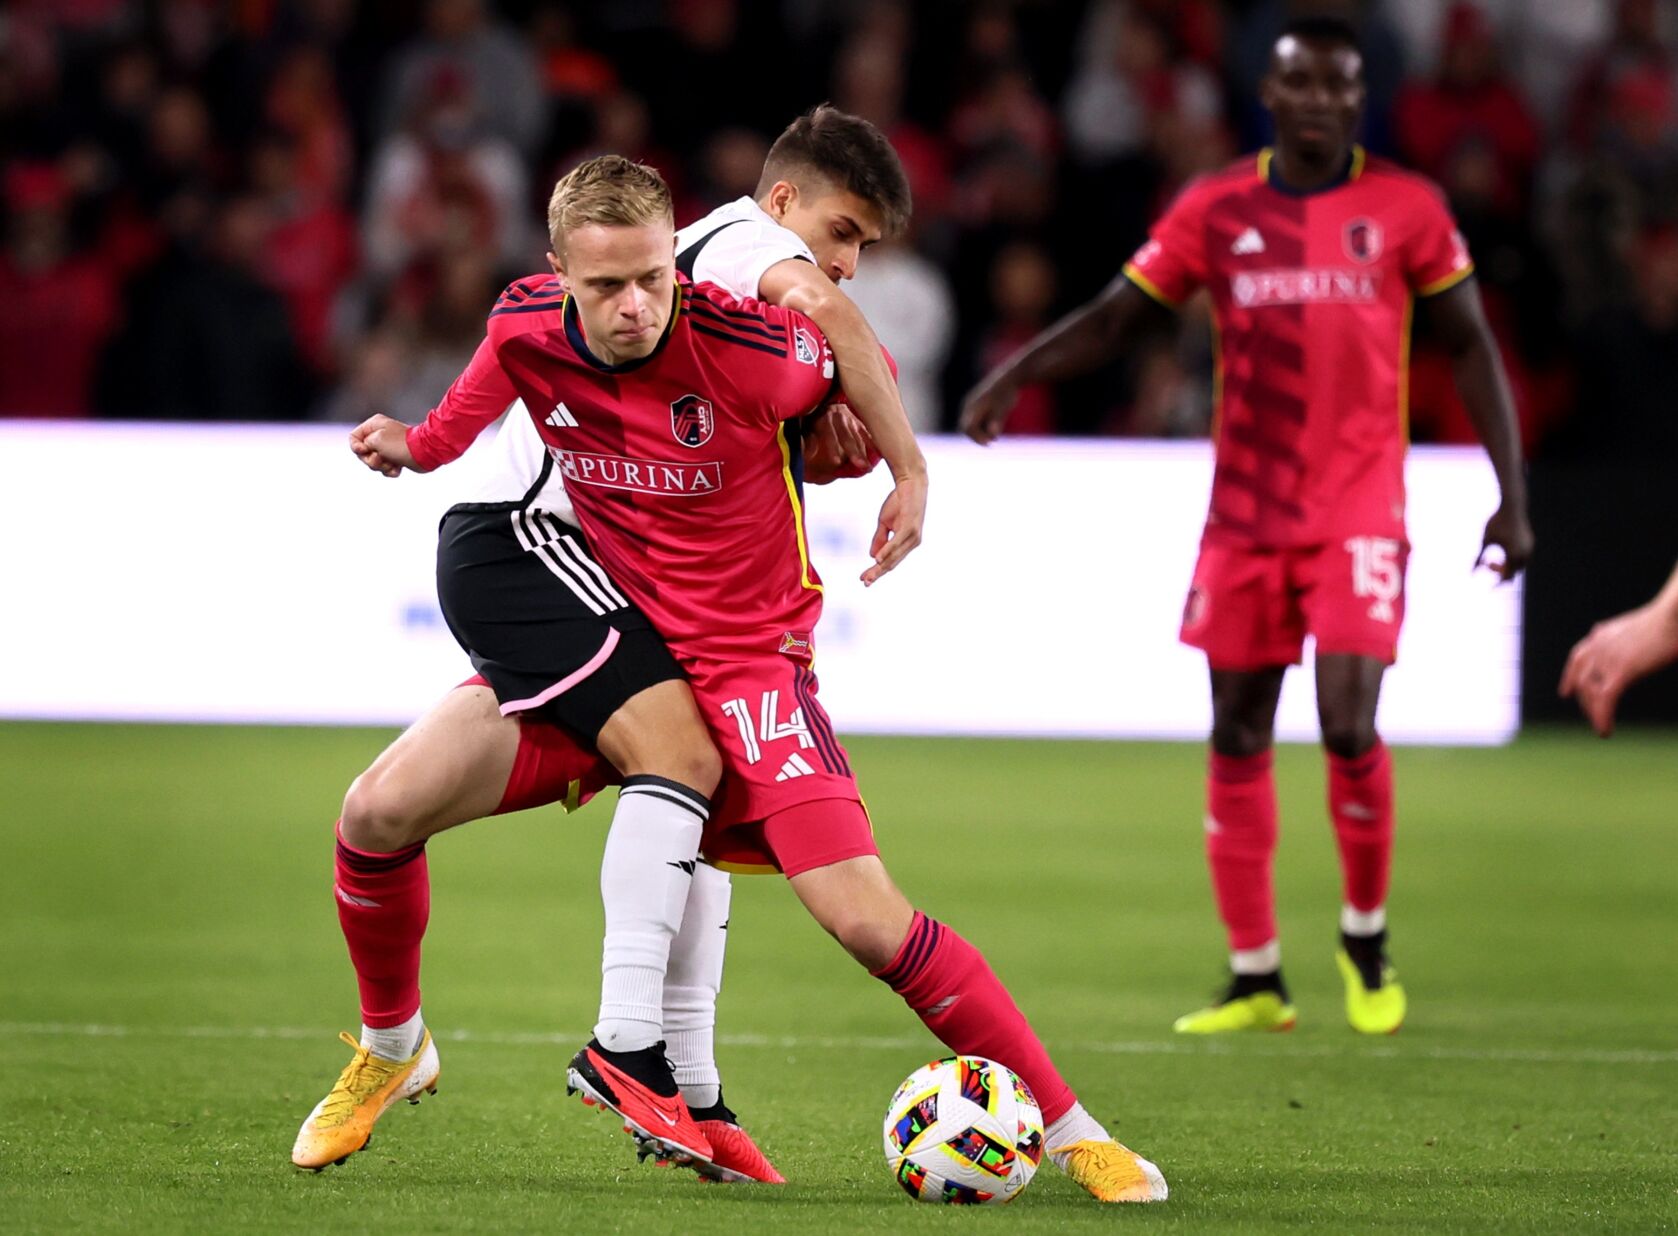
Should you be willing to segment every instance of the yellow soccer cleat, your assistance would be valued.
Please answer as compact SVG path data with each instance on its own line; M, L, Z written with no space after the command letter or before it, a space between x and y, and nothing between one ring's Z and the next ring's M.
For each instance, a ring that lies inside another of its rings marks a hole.
M1146 1203L1166 1200L1169 1192L1166 1182L1158 1167L1115 1140L1081 1140L1059 1148L1049 1148L1048 1153L1063 1169L1071 1179L1097 1200L1106 1203Z
M339 1037L356 1052L327 1096L316 1106L300 1128L291 1157L297 1167L319 1171L329 1164L339 1163L368 1144L374 1124L388 1108L404 1098L417 1105L421 1092L435 1094L440 1070L439 1057L428 1029L417 1052L406 1061L391 1061L372 1054L347 1032Z
M1394 969L1384 956L1379 961L1379 984L1373 988L1367 985L1365 977L1343 947L1336 952L1336 963L1345 984L1347 1020L1353 1029L1364 1034L1392 1034L1398 1031L1404 1020L1407 1008L1406 995Z
M1217 1034L1244 1031L1291 1031L1296 1024L1296 1009L1279 991L1263 990L1238 996L1232 987L1230 994L1219 1003L1181 1016L1173 1023L1173 1030L1180 1034Z

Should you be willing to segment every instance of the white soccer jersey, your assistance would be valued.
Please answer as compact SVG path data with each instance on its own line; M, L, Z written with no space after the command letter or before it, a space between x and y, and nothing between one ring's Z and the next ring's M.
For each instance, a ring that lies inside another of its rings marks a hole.
M676 232L677 268L695 282L712 282L737 297L758 299L761 276L771 267L787 259L815 260L811 251L795 233L777 223L751 197L743 197L713 211ZM522 402L517 402L502 422L481 484L469 500L484 503L518 502L541 483L530 503L532 508L548 512L574 525L576 520L560 476Z

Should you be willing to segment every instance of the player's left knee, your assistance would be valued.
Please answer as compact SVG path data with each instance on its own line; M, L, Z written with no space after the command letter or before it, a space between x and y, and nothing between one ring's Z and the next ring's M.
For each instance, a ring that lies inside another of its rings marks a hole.
M1373 718L1356 717L1340 718L1324 716L1322 728L1322 742L1326 750L1333 755L1345 759L1354 759L1363 755L1373 748L1378 738Z
M345 841L357 848L376 853L390 853L424 840L427 834L424 814L415 809L410 797L388 776L370 768L353 782L344 799L340 825Z

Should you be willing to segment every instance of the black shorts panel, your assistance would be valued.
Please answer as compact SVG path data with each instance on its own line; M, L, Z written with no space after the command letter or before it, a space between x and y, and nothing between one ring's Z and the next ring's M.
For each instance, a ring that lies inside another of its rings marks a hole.
M494 691L504 711L531 712L559 722L592 744L609 717L632 696L657 683L684 677L678 665L644 614L616 589L589 551L581 532L550 514L527 510L455 508L444 517L439 534L437 577L439 603L451 632Z

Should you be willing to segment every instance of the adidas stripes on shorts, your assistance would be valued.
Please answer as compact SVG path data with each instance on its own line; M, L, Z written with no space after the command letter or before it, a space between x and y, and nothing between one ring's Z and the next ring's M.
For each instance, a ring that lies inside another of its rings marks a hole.
M442 518L437 559L438 597L446 623L477 671L491 686L504 714L524 713L563 724L592 746L605 722L629 699L648 687L683 676L681 669L644 614L617 589L591 553L581 531L555 516L517 504L455 506Z

